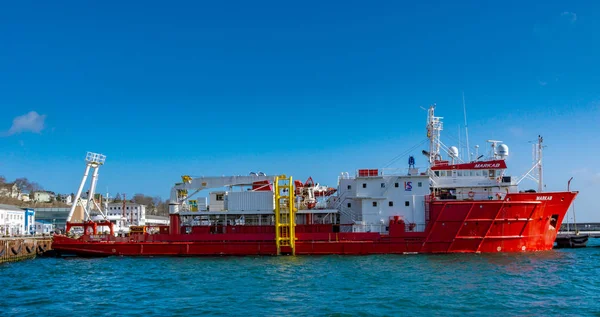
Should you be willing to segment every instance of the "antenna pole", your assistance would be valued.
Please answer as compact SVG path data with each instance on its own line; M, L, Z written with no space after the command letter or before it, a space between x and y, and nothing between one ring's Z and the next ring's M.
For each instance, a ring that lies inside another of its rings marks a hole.
M126 219L125 209L126 207L126 195L124 192L123 194L122 211L122 217Z
M430 106L428 111L427 128L427 136L429 140L430 145L429 158L429 162L432 167L439 157L440 141L440 133L443 128L443 125L441 120L443 117L434 117L435 104Z
M538 192L542 192L543 190L543 175L542 156L542 147L543 137L539 136L538 137L538 174L539 179L538 188Z
M464 116L465 124L466 138L467 154L467 158L470 162L472 159L470 152L469 142L468 135L468 129L466 113L466 106L465 102L464 91L462 92L463 106Z
M460 125L458 125L458 141L459 155L459 159L462 160L462 156L461 143L461 132ZM468 153L467 151L467 160L469 160Z

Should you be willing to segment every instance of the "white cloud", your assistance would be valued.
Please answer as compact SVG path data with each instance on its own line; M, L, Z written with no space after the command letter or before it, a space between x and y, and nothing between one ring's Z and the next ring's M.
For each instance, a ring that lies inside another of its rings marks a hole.
M561 17L565 18L566 19L571 23L575 23L577 19L577 15L575 13L566 11L561 13Z
M586 175L590 173L590 169L586 167L582 167L584 168L579 168L571 171L572 174L579 175Z
M544 86L548 85L547 84L547 82L545 81L538 81L539 85Z
M522 128L513 126L514 127L509 127L508 130L513 136L520 137L524 136L524 132Z
M39 115L36 111L32 111L27 114L15 117L11 127L6 134L11 135L26 132L40 133L44 128L46 115Z

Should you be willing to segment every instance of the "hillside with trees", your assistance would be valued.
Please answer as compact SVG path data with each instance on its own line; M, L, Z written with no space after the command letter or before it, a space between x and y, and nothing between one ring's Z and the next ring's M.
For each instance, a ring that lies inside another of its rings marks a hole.
M70 195L74 195L73 193L67 194L58 194L54 192L46 190L45 191L51 194L53 201L46 203L33 201L33 197L29 197L29 194L38 191L44 191L44 189L41 185L36 182L31 181L24 177L18 178L12 182L8 182L4 176L0 175L0 185L11 184L13 183L17 185L18 191L31 199L30 201L4 196L0 194L0 204L6 204L21 207L35 208L48 207L70 207L70 205L62 202L63 197ZM147 215L153 215L168 216L168 201L158 196L147 196L137 192L133 197L127 200L128 202L142 204L146 206L146 211ZM122 202L123 199L120 193L117 193L113 199L109 199L110 202ZM98 201L105 202L99 193L93 196Z
M38 191L44 191L43 187L36 182L30 181L25 177L17 178L12 182L8 182L4 176L0 175L0 186L7 184L16 184L18 192L22 195L26 196L31 200L26 200L15 198L8 196L0 195L0 204L5 204L28 208L55 207L68 207L68 205L60 201L60 196L51 191L46 191L54 197L56 198L49 202L37 202L32 200L29 194Z

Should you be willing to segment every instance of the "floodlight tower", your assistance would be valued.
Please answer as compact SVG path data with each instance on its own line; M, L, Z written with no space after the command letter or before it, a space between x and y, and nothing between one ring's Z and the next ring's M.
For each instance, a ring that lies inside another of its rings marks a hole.
M97 181L99 167L104 164L107 156L100 154L91 152L87 152L85 160L86 160L86 168L83 177L67 218L67 222L70 222L77 205L81 205L84 211L89 219L89 210L92 209L88 207L93 205L93 199ZM94 168L92 179L89 192L87 204L83 205L80 200L81 193L86 182L90 169L90 168Z

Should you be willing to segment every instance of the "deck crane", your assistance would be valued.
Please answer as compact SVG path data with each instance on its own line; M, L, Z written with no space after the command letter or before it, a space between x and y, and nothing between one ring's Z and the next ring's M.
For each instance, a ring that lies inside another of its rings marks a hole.
M191 198L203 189L218 188L232 186L251 185L257 182L266 181L273 182L277 176L268 176L264 175L236 176L208 177L193 177L186 175L182 176L182 182L174 185L171 190L169 205L169 214L178 214L182 206L185 206L187 200ZM193 190L191 194L188 193Z
M273 191L275 203L274 213L276 230L275 231L275 238L277 249L277 254L289 253L290 254L295 254L295 216L297 209L295 206L295 195L294 184L292 178L285 175L273 176L268 176L263 173L252 173L248 176L199 177L193 177L186 175L182 176L182 182L174 185L171 190L169 205L169 232L172 234L180 234L180 211L185 211L187 208L187 201L202 190L212 188L219 188L231 186L239 186L248 185L265 190L264 186L269 186L269 190ZM195 190L190 195L189 190ZM274 188L270 187L272 183Z

